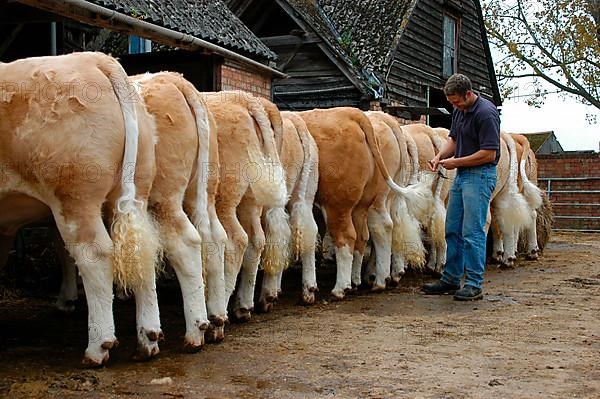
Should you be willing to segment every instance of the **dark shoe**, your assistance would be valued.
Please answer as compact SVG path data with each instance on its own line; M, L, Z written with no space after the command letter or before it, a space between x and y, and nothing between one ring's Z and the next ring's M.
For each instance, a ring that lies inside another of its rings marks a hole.
M421 289L424 294L430 295L434 295L453 294L460 289L460 286L447 283L441 280L436 281L436 282L423 285Z
M483 298L483 293L481 288L477 288L466 284L463 288L457 291L454 296L454 299L460 301L468 301L479 300Z

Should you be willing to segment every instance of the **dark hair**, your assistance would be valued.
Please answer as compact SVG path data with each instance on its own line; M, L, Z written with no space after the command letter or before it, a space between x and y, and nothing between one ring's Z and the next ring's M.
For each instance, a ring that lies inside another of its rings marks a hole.
M466 76L462 74L453 74L447 81L444 87L444 92L446 96L459 94L458 95L466 96L467 91L472 91L472 85L470 79Z

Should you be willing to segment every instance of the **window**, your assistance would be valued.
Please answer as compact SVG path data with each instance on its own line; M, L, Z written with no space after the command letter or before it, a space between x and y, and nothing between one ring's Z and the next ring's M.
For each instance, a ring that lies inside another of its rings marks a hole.
M136 36L131 35L129 38L129 54L133 54L146 53L151 52L151 40L146 39Z
M457 71L457 62L458 36L459 20L452 15L445 13L443 23L443 67L442 71L444 76L449 76Z

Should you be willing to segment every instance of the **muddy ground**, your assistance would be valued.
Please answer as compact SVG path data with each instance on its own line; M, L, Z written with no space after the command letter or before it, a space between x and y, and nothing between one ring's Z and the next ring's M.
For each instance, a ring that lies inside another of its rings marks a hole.
M184 327L177 285L166 285L160 292L163 328L167 338L158 358L148 363L135 363L128 359L134 348L134 306L129 302L115 303L117 332L121 345L111 352L110 366L99 370L84 370L78 365L86 342L86 312L83 302L72 317L59 316L53 311L52 298L6 297L0 301L0 394L16 397L77 397L302 398L600 398L600 236L585 234L555 234L541 261L523 262L516 270L500 270L491 266L486 274L485 299L474 303L454 302L451 297L429 297L418 294L418 286L427 279L417 275L408 276L401 287L378 294L361 293L336 304L324 300L312 307L296 306L300 275L292 270L284 281L287 292L271 314L254 316L249 323L229 326L225 343L207 346L202 352L193 355L181 353L181 344ZM325 268L319 275L323 292L333 284L333 271Z

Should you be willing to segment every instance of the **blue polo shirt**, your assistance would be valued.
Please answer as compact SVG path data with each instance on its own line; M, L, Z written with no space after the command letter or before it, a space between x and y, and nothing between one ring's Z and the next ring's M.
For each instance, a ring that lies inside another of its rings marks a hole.
M456 142L455 157L464 157L472 154L482 149L489 150L496 150L496 160L490 164L496 165L500 156L500 119L498 111L495 105L479 95L474 104L466 111L462 111L456 108L452 112L452 122L449 136L453 138Z

